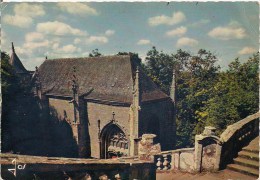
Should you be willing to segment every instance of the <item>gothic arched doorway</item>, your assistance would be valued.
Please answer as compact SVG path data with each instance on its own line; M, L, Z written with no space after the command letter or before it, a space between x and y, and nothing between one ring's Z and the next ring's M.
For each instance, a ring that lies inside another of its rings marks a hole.
M101 142L100 146L101 158L106 159L117 157L127 156L128 154L128 141L125 135L125 134L122 130L118 125L113 123L109 123L109 124L105 126L101 132L100 137Z

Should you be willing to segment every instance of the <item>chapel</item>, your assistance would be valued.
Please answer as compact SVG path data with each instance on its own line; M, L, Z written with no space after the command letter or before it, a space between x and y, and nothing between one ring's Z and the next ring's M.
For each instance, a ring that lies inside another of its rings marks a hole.
M160 143L162 150L174 149L176 132L175 119L174 95L172 95L172 98L159 89L142 68L140 60L131 54L127 55L119 55L92 57L72 58L47 59L32 73L27 72L16 54L13 47L10 63L18 74L19 73L30 75L30 81L34 95L38 100L43 110L66 124L70 127L73 138L77 144L79 157L106 158L104 159L125 156L135 156L138 152L138 143L143 134L151 133L156 135L155 142ZM174 94L175 87L173 82L171 94Z

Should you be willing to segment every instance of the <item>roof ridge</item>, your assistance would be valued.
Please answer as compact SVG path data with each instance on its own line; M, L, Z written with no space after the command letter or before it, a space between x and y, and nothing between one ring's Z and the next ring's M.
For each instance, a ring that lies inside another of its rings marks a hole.
M83 59L96 59L105 58L120 57L129 57L129 58L132 56L128 55L107 55L105 56L91 57L70 57L66 58L68 57L64 58L60 58L46 59L47 61L58 60L67 60L78 59L76 60Z

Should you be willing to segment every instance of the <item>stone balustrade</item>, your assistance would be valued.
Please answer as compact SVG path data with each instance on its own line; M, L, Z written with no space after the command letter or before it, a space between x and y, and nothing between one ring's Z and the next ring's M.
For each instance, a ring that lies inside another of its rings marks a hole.
M153 162L145 161L138 159L138 157L131 157L115 159L93 159L71 158L50 157L30 156L26 155L8 154L0 154L1 174L2 179L71 179L98 179L102 180L115 179L134 179L151 180L155 179L155 168Z
M223 144L223 147L221 157L221 168L225 168L228 163L232 162L233 159L241 149L257 136L259 135L259 121L260 113L258 112L245 118L227 127L227 129L220 135L220 139Z
M220 137L216 136L215 132L216 128L210 126L206 126L202 134L195 136L195 148L186 148L168 151L164 151L155 155L155 162L157 169L157 173L178 170L188 172L215 171L224 168L226 164L231 162L232 160L243 147L254 138L258 136L259 130L259 120L260 114L258 112L227 127L227 129L222 133Z
M180 149L169 151L164 151L160 153L155 156L155 161L157 169L157 172L161 172L173 170L181 170L185 171L192 172L195 170L194 167L194 148L182 148L184 149Z

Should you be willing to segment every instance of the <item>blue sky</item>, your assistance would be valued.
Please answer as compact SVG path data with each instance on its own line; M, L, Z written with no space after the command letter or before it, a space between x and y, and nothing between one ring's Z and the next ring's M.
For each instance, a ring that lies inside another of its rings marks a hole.
M194 53L201 49L209 50L217 55L219 64L224 68L233 60L238 56L243 62L255 52L259 50L259 4L256 2L198 2L170 2L167 6L167 2L112 2L64 3L44 3L7 3L3 4L2 17L2 32L1 36L2 50L10 53L11 42L14 42L15 48L18 55L27 69L32 70L43 62L47 55L49 59L63 57L82 57L87 56L93 49L98 48L102 54L109 55L115 54L120 51L138 53L140 57L144 59L147 52L153 46L168 53L175 53L179 48Z

